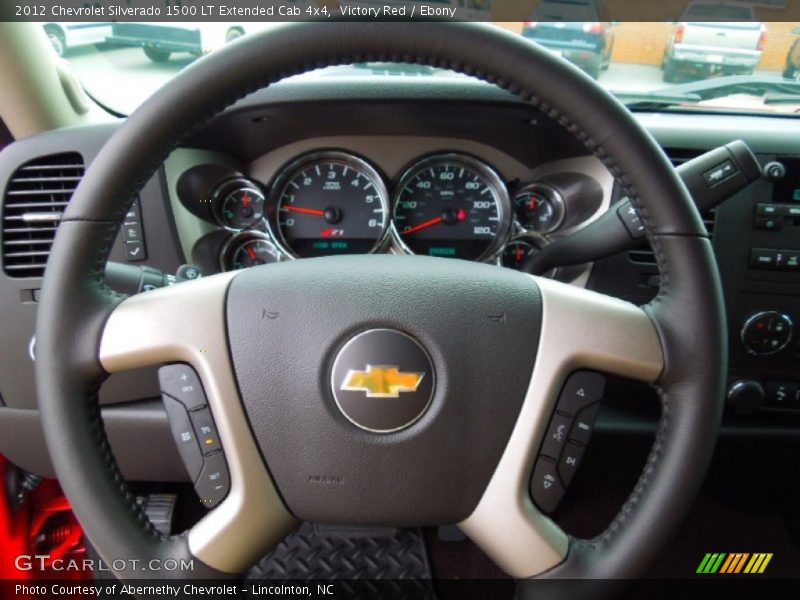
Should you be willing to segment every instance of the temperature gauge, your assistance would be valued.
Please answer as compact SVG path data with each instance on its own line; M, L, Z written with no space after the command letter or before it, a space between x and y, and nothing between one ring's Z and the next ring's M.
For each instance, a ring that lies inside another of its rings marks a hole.
M502 266L518 270L522 270L527 260L540 251L540 246L535 242L529 239L519 238L508 242L500 259ZM554 269L542 275L550 278L554 277L556 270Z
M245 232L231 238L223 248L221 255L221 267L225 271L239 270L256 266L278 262L282 259L281 254L272 242L263 234L259 232Z
M560 227L564 220L566 211L563 199L557 191L549 186L541 184L533 184L525 187L518 191L514 198L514 205L517 221L523 229L543 234L551 233Z
M217 189L214 194L214 215L219 224L229 230L241 230L253 226L263 218L265 202L265 197L254 183L246 179L236 179L222 184Z

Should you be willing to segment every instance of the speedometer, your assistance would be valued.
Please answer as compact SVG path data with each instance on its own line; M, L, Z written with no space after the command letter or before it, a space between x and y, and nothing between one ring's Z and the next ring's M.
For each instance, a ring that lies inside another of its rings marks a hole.
M288 254L297 257L312 257L329 255L370 253L381 247L387 235L389 219L388 192L379 173L364 160L343 152L331 151L306 155L288 166L277 180L273 191L277 202L269 224L276 232L276 238Z
M468 156L453 154L442 154L426 158L411 166L401 178L395 192L393 222L398 241L409 253L474 260L485 260L497 254L509 234L511 218L510 203L505 185L495 171L483 162Z

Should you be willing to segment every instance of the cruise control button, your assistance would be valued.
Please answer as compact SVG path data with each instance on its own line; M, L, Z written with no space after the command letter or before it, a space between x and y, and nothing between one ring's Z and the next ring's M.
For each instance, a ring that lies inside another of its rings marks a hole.
M573 418L555 413L552 418L546 433L545 438L542 444L541 453L553 458L558 458L567 440Z
M189 415L195 431L199 445L203 454L208 454L221 449L220 441L218 435L210 410L206 407L189 413Z
M207 400L198 376L190 365L182 364L172 364L160 368L158 373L161 391L184 404L187 410L191 411L207 405Z
M585 445L588 444L590 438L594 430L595 421L601 404L597 402L581 410L576 417L570 432L569 438Z
M173 437L190 480L195 482L203 466L203 459L193 427L186 410L181 403L165 395L163 399Z
M230 479L224 453L218 452L210 456L206 456L203 468L198 478L195 483L195 489L203 505L208 508L212 508L224 499L230 488Z
M565 488L569 485L576 471L585 451L586 447L572 442L568 442L564 449L558 464L558 473Z
M580 371L571 375L564 386L557 404L557 410L574 416L584 407L598 401L602 398L605 387L605 377L597 373L586 371Z
M545 513L552 513L560 502L564 494L565 490L557 474L556 462L548 457L540 456L537 460L531 480L530 485L530 490L531 496L536 505Z
M617 213L632 239L640 239L644 237L646 233L645 228L635 208L629 200L617 209Z

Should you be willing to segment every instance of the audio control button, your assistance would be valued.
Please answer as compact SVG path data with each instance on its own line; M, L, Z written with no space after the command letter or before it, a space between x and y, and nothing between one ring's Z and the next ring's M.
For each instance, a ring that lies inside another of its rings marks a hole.
M560 455L563 448L566 443L573 420L572 418L556 413L552 418L544 439L541 450L541 454L557 459Z

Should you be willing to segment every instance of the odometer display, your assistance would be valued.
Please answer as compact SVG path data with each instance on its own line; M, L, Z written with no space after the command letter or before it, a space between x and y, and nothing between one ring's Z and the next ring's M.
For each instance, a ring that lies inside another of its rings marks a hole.
M288 253L297 257L313 257L329 255L370 253L380 247L388 229L389 211L387 190L378 172L363 160L342 152L323 152L303 157L288 167L278 179L275 186L276 210L270 221L277 233L277 239Z
M497 253L508 235L510 223L509 199L504 185L499 177L489 166L468 156L447 154L429 157L415 164L402 176L396 189L393 222L400 244L408 251L415 254L476 260L486 260Z

